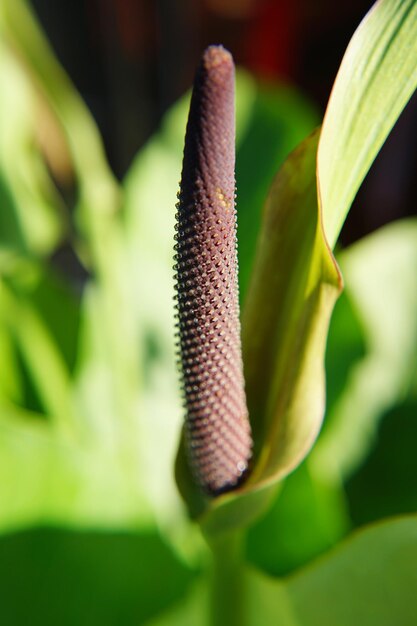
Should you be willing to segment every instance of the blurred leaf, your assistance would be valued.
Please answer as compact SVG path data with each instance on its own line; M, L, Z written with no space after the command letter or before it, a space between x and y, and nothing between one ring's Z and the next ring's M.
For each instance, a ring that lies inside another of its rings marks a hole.
M83 237L82 247L78 242L77 251L83 256L83 261L93 265L95 270L100 276L111 274L112 250L117 244L120 201L120 190L107 162L101 138L92 116L56 58L36 19L25 0L3 0L0 6L0 34L27 75L32 86L36 86L39 98L43 98L41 110L46 108L50 117L58 130L62 132L66 142L65 148L68 152L77 179L79 195L76 211L78 231Z
M62 235L65 226L65 222L62 204L48 174L36 142L36 129L38 121L36 116L37 104L35 90L0 38L0 199L2 208L0 218L0 243L2 247L13 248L26 253L46 254L55 247Z
M198 581L191 589L189 594L178 603L154 619L146 622L146 626L209 626L209 594L206 581Z
M0 620L2 624L17 626L36 625L49 626L86 626L139 625L181 597L188 589L192 572L181 563L163 542L155 531L140 534L126 533L70 532L51 529L38 529L33 531L7 536L0 540L0 580L1 592Z
M417 219L408 219L391 224L353 245L338 257L345 277L347 293L359 317L366 339L366 355L350 370L344 391L331 409L327 426L313 452L313 458L323 475L348 476L363 459L374 441L379 421L384 413L402 398L412 386L416 376L417 350L417 294L416 285L417 265Z
M13 402L19 404L23 401L23 388L21 376L21 372L19 371L18 356L16 351L16 347L10 334L6 319L8 315L5 310L6 304L4 301L2 287L0 282L0 400L8 399Z
M19 269L9 250L0 249L0 261L8 279L8 329L15 345L25 392L33 392L32 408L39 408L49 421L42 423L39 415L17 407L11 396L2 398L0 417L2 431L0 473L3 490L21 496L5 498L0 509L0 526L4 528L43 519L78 524L94 523L103 527L110 525L130 527L134 524L149 525L153 520L142 486L145 479L137 458L141 446L147 448L138 429L140 382L137 363L138 339L130 296L131 268L126 265L118 186L107 164L101 140L92 117L54 56L25 0L5 0L0 7L0 27L2 42L29 93L35 90L43 116L47 112L64 135L79 189L75 249L94 272L95 280L87 283L81 314L82 331L78 337L78 301L40 269L33 285L19 285ZM20 224L16 219L16 232L20 233ZM25 214L29 211L27 202L23 207Z
M106 162L101 139L92 116L56 58L26 0L3 0L1 4L0 17L0 27L3 38L41 93L49 104L63 128L76 172L82 186L88 187L106 180L109 184L114 183L114 178ZM96 190L101 193L102 189Z
M251 562L270 574L281 575L289 573L336 544L347 532L351 524L348 513L344 486L338 475L323 472L318 464L311 462L314 457L314 449L312 456L303 462L286 480L266 515L248 530L248 555ZM327 412L322 431L318 441L323 437L331 420L333 406L342 393L351 370L365 354L364 332L355 309L345 291L337 301L331 320L326 350L326 400ZM328 413L330 408L330 421Z
M323 213L324 228L329 244L333 246L353 200L366 174L392 128L417 86L417 2L413 0L378 0L355 32L347 49L333 87L323 124L318 153L318 176Z
M0 504L0 532L42 521L85 527L92 526L105 529L149 527L153 522L148 504L133 477L131 468L127 467L121 451L114 451L84 437L69 441L58 433L46 422L29 412L2 402L0 406L0 481L2 492Z
M90 447L92 456L108 456L118 479L124 481L122 491L128 496L127 505L138 516L135 522L148 523L153 517L145 492L145 486L149 478L142 452L149 443L144 435L141 377L137 362L140 349L131 309L127 307L119 312L123 296L107 302L99 285L93 282L84 289L81 311L81 322L77 364L73 389L75 403L82 418L81 424L84 442ZM109 504L109 509L118 515L118 504ZM134 518L130 518L131 512L123 523L129 525ZM110 331L108 325L110 317L114 326ZM120 324L119 334L115 333Z
M347 496L352 519L355 525L360 525L392 515L417 512L417 492L416 488L417 460L415 452L415 444L417 440L417 401L410 399L403 404L390 410L387 414L383 416L374 447L363 463L348 481L346 487Z
M355 534L348 540L298 574L282 579L271 578L249 568L246 573L246 588L241 600L246 606L243 612L247 619L243 626L319 626L351 626L356 623L368 626L390 626L397 624L404 626L413 626L417 620L417 606L415 602L417 545L417 517L409 517L390 521L375 525ZM207 593L203 584L194 587L188 597L162 617L147 623L147 626L169 626L179 624L192 624L203 626L207 624Z
M43 270L35 287L28 295L29 299L40 315L59 348L60 353L70 374L74 371L77 358L78 337L80 318L79 305L80 296L75 293L75 288L71 288L61 275L49 268Z
M135 431L136 455L144 488L161 525L165 527L167 533L176 533L184 518L172 474L173 461L181 417L181 407L175 367L174 346L173 281L172 275L173 231L177 185L181 158L181 144L163 127L161 134L155 136L139 154L124 182L125 210L124 252L126 259L126 273L129 277L129 307L135 329L134 348L136 353L138 377L136 383L137 393L135 407L140 415Z
M345 387L353 367L365 356L367 349L365 333L357 312L349 295L349 291L344 290L337 302L332 315L326 349L326 417L323 427L324 433L330 420L329 411L331 415L333 405L337 402Z
M282 576L309 562L315 557L332 547L345 535L350 526L344 492L341 486L324 480L322 476L315 474L307 459L287 478L278 496L264 517L249 529L247 554L250 562L269 574Z
M327 556L297 575L288 580L288 591L297 623L307 626L352 626L352 624L365 624L369 626L391 626L395 624L403 626L411 626L417 622L417 606L415 600L415 590L417 582L417 571L415 565L417 557L417 517L405 517L375 525L355 534Z
M53 325L48 324L48 318L52 317L57 310L65 311L61 323L63 327L59 332L60 337L66 341L65 326L68 333L72 323L69 294L61 285L58 289L58 281L49 280L46 274L40 274L41 280L28 290L19 288L16 284L7 286L4 282L2 291L3 299L8 307L8 315L7 326L25 363L26 369L41 401L44 412L59 420L55 425L68 434L74 431L75 419L71 397L71 385L68 367L63 358L62 349L53 335ZM72 314L76 312L75 301L72 301L73 310ZM64 293L67 306L65 306ZM42 308L38 309L41 302Z
M266 203L261 235L258 244L258 253L242 321L242 334L246 389L257 454L261 454L249 482L263 479L283 477L301 461L311 446L319 430L324 411L324 354L331 312L341 289L340 277L332 255L326 246L317 205L315 177L315 164L318 133L314 133L287 160L275 179Z
M245 572L246 578L245 595L240 599L244 607L242 613L245 617L244 621L239 622L240 626L277 626L302 626L292 619L291 608L288 603L285 585L277 579L270 579L253 570L249 570ZM146 622L146 626L208 626L212 623L210 619L210 597L207 580L200 580L194 586L186 598L156 619Z

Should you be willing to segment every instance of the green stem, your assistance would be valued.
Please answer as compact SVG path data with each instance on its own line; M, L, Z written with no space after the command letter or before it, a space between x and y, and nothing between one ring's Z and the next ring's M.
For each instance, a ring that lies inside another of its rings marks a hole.
M244 542L243 532L233 532L225 533L209 541L213 557L213 561L211 585L211 626L244 626L246 618L245 601L244 561L242 555Z

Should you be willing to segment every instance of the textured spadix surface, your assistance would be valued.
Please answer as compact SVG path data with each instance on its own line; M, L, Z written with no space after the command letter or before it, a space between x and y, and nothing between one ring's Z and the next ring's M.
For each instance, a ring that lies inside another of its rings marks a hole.
M211 46L205 51L196 74L187 127L177 217L176 276L178 326L178 345L186 412L185 428L187 453L195 479L205 492L216 494L233 488L240 482L247 471L252 445L245 395L241 351L238 293L236 237L236 216L234 203L235 177L234 65L230 53L220 46Z

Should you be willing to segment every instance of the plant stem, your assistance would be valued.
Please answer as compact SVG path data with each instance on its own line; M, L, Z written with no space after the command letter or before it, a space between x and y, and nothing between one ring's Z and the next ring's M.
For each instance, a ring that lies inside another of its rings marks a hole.
M215 626L243 626L245 622L245 595L244 562L242 556L244 537L242 532L231 531L220 535L209 541L213 557L213 561L211 585L211 604L210 625Z

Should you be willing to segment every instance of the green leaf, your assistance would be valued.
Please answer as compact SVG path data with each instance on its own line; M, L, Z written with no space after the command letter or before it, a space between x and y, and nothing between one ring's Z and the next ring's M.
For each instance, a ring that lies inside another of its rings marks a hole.
M18 626L54 626L58 624L65 626L117 626L138 626L183 596L188 589L192 573L171 551L155 530L139 533L96 532L72 532L49 528L41 528L0 538L0 557L2 565L0 572L0 583L2 590L2 600L0 608L0 620L2 624Z
M347 507L355 525L376 520L387 516L416 510L413 481L412 454L404 454L414 440L412 399L403 407L398 407L386 415L386 411L412 389L417 367L417 304L415 282L417 271L417 250L416 221L411 219L389 225L341 253L338 257L346 279L346 289L336 304L330 328L326 354L327 370L327 414L321 434L307 461L288 477L281 492L266 516L249 530L249 555L252 562L274 574L282 574L302 564L334 543L348 528ZM343 479L347 480L347 504Z
M348 477L363 459L374 442L379 421L385 412L399 402L413 386L416 376L417 348L417 295L416 286L417 264L417 219L407 219L388 225L350 247L338 257L344 274L347 292L359 318L366 341L366 353L351 369L343 392L331 408L328 425L313 452L314 462L323 474Z
M363 329L354 306L345 291L336 303L330 326L326 350L326 416L320 436L309 457L290 475L286 478L282 488L265 516L248 530L248 557L250 562L273 575L284 575L305 564L334 545L345 535L351 524L344 486L338 474L327 472L320 464L315 462L315 451L331 422L333 407L339 398L353 369L365 355L365 339Z
M114 451L87 437L70 440L61 436L49 423L36 414L2 402L0 406L0 483L3 497L0 504L0 532L44 522L107 529L147 528L153 523L150 508L142 492L132 478L133 472L119 450Z
M318 153L318 176L323 213L324 227L329 244L333 247L354 198L366 174L401 112L416 88L417 84L417 2L413 0L379 0L366 16L355 33L347 49L334 85L323 124Z
M0 9L0 32L5 42L28 73L30 78L35 82L56 116L64 131L73 162L82 187L88 188L94 184L108 185L108 192L115 181L106 162L101 139L94 121L91 115L63 69L54 55L52 50L26 0L3 0ZM97 194L103 194L103 188L97 190ZM114 199L111 195L108 202Z
M281 581L274 580L253 572L248 582L248 588L250 617L248 624L295 626L349 626L355 624L365 624L369 626L390 626L394 624L410 626L417 621L417 606L415 602L415 587L417 583L417 572L415 566L417 555L417 517L409 517L378 524L355 534L333 551L297 574Z
M5 300L2 285L0 281L0 401L7 399L15 403L22 404L24 395L22 376L18 361L18 357L15 343L11 336L7 321L10 313L10 308Z
M62 203L54 187L42 158L36 139L37 126L39 122L37 114L37 97L34 89L19 65L0 38L0 200L1 204L0 223L0 247L29 254L47 254L56 246L66 227Z
M171 607L156 618L146 622L146 626L209 626L209 597L208 586L205 580L199 580L191 589L185 598L180 602Z
M346 534L351 524L344 486L338 473L327 472L316 460L315 451L331 422L334 413L332 409L339 398L353 369L365 355L365 341L364 332L353 303L344 291L337 301L332 316L326 350L326 416L320 436L309 457L290 475L286 478L282 488L265 516L248 530L248 557L250 562L273 575L284 575L305 564L334 545Z
M67 344L68 340L76 341L77 325L77 315L75 298L57 279L39 267L35 266L27 269L33 274L33 279L21 285L18 280L9 280L2 285L2 302L6 327L18 350L28 375L40 401L42 411L55 419L55 427L63 433L73 434L76 421L71 395L71 386L69 364L64 357L65 352L69 356L72 347ZM52 320L58 312L61 325Z
M354 534L335 549L305 569L294 575L283 579L269 577L253 569L246 569L246 586L241 601L244 605L242 613L246 618L242 626L323 626L351 626L355 624L365 624L369 626L411 626L417 622L417 606L415 600L415 590L417 583L417 571L415 565L417 557L417 517L411 516L392 520L372 526ZM201 626L208 623L208 598L205 581L201 581L184 600L164 615L147 623L147 626L170 626L174 624L197 624Z
M278 576L288 574L334 546L346 534L350 527L350 522L347 509L346 497L342 486L316 472L308 457L285 481L281 490L266 515L248 530L247 558L249 562L271 575Z
M349 504L349 509L353 522L357 526L390 516L408 513L413 513L417 511L417 493L415 487L415 477L417 473L417 460L415 452L415 443L417 439L417 398L409 398L405 402L391 410L383 416L378 433L377 441L364 462L350 478L346 485L346 491Z
M36 88L63 137L77 179L79 194L76 210L77 230L82 232L84 239L81 253L84 261L94 265L95 271L99 274L111 274L111 252L117 243L119 210L120 206L120 190L107 162L102 141L93 118L65 72L54 55L52 50L26 0L4 0L0 5L0 35L11 52L27 74L32 87Z
M301 573L289 579L287 589L294 613L297 618L296 623L305 626L350 626L354 624L365 624L369 626L390 626L394 624L409 626L417 622L417 605L415 601L415 590L417 583L417 571L415 565L417 557L417 518L412 516L377 524L355 534L337 549Z
M359 314L349 295L349 291L345 289L336 303L331 320L326 350L326 419L323 426L324 432L330 421L333 407L342 394L353 369L366 354L367 348L365 333Z
M341 280L336 264L326 244L317 204L315 176L315 164L318 133L306 140L288 159L274 181L266 204L257 257L242 321L242 335L247 397L258 458L249 483L285 476L303 459L318 433L324 413L324 353L331 312L341 289Z

